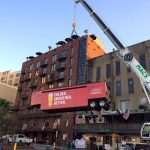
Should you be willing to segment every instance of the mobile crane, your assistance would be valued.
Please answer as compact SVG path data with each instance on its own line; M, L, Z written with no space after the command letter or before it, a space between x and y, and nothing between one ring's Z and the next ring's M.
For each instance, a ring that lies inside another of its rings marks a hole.
M86 10L88 11L90 15L95 21L102 30L104 33L114 45L117 49L118 50L117 53L119 57L127 66L131 68L131 69L137 76L140 80L142 87L147 98L149 105L150 103L150 99L148 94L148 90L150 93L150 77L149 73L145 70L135 58L128 48L126 48L112 32L106 25L102 20L95 12L87 3L85 0L75 0L75 3L81 3ZM150 139L150 127L150 123L144 123L141 130L141 137L146 139ZM145 129L149 129L147 130L145 132ZM148 131L149 133L147 133Z

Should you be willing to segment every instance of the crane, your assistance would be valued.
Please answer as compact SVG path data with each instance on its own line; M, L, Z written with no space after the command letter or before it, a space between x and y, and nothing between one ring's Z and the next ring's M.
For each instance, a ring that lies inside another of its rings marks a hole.
M147 98L149 105L150 103L150 99L148 94L148 90L150 93L150 76L149 74L141 65L135 58L133 54L131 53L129 49L125 47L113 33L108 27L102 20L95 12L87 3L85 0L75 0L76 3L81 3L85 9L89 12L90 15L95 21L102 30L104 33L114 45L117 49L117 54L122 61L129 67L130 67L132 71L136 74L140 81L145 94ZM150 122L146 122L148 123L144 123L141 129L141 130L140 134L142 139L150 139Z
M150 76L149 74L141 65L136 59L132 53L131 53L129 49L124 46L120 41L113 33L108 27L102 20L95 12L87 3L85 0L75 0L76 3L81 3L85 9L89 12L90 15L95 21L102 30L104 33L114 45L117 49L117 53L120 58L127 66L131 68L132 71L136 74L140 81L145 94L149 104L150 104L150 99L148 93L149 90L150 92Z

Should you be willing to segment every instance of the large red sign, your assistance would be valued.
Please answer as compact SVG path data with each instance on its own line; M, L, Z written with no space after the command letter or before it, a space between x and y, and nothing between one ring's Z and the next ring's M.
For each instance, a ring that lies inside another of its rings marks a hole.
M31 99L31 105L40 105L40 110L52 110L57 109L74 108L87 107L88 105L88 100L91 99L106 98L107 96L107 89L106 84L105 82L101 82L99 83L87 84L78 86L74 86L70 87L53 89L44 91L33 92Z

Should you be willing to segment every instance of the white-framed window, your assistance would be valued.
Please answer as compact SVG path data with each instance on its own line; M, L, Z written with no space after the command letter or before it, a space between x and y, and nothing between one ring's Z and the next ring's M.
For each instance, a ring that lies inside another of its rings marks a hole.
M125 110L127 110L129 105L129 101L127 100L120 100L120 109L123 113L127 111Z
M51 67L51 71L55 71L56 69L56 64L52 64Z
M55 53L52 57L52 62L55 62L57 59L57 55Z
M73 72L73 69L71 67L69 70L69 76L72 76Z
M70 80L68 80L68 86L71 86L72 85L72 81Z

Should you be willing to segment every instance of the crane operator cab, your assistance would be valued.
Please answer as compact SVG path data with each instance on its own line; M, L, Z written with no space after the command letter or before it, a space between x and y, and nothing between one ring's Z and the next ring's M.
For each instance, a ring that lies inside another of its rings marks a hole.
M150 123L144 123L141 129L141 138L146 139L150 139Z

